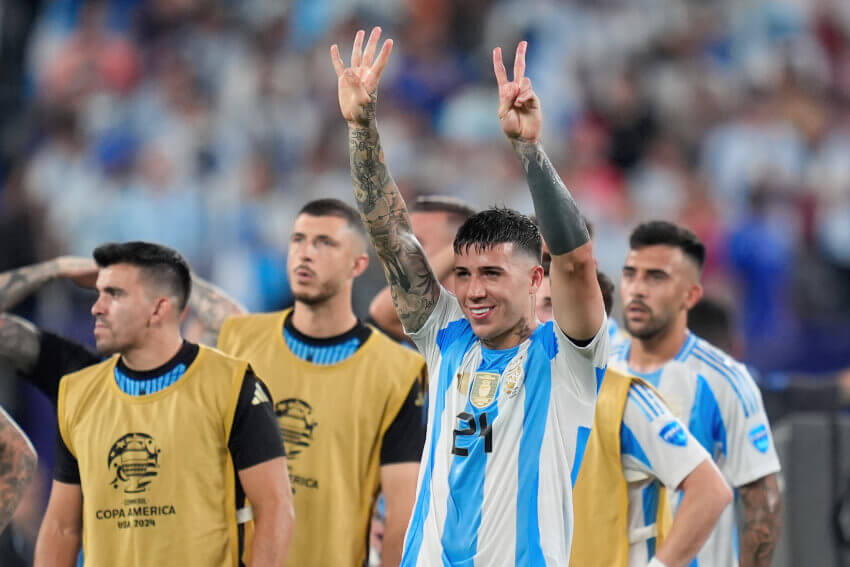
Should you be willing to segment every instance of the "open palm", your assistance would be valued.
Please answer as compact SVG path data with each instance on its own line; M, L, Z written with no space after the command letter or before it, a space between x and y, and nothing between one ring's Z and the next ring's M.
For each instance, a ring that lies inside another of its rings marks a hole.
M374 117L374 101L381 75L389 59L393 44L391 39L386 40L376 58L377 47L381 34L381 28L375 27L371 32L364 52L363 48L364 30L358 31L355 37L351 59L351 66L346 68L335 43L331 48L331 59L338 78L338 94L340 109L346 121L366 126Z
M514 78L512 82L508 80L505 66L502 59L501 48L495 48L493 52L493 64L499 90L499 120L504 133L511 139L520 139L531 142L535 142L539 140L542 125L542 115L540 102L533 90L531 80L525 76L525 56L528 42L522 41L517 47L514 66Z

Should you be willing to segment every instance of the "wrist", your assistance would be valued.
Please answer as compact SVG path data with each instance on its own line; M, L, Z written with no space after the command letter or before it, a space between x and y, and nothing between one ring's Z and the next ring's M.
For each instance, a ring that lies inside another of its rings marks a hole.
M654 557L647 565L647 567L668 567L656 557Z

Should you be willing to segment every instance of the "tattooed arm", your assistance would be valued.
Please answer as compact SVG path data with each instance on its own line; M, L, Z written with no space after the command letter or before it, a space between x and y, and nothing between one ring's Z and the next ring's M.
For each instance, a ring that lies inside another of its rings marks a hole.
M22 318L4 313L0 313L0 359L7 361L17 370L23 373L30 373L37 363L40 352L40 332L36 326Z
M375 59L380 32L380 28L373 28L364 52L362 48L364 31L357 31L350 67L346 69L335 44L331 49L332 60L339 79L339 100L342 113L348 123L351 173L354 187L354 194L362 219L383 266L396 311L406 331L414 332L420 329L434 309L440 293L440 285L425 255L424 250L413 233L407 209L399 190L389 173L383 154L375 118L378 83L392 48L392 40L387 40Z
M81 285L93 288L97 273L97 267L91 259L65 256L56 258L52 260L0 273L0 311L8 311L48 282L58 277L66 277Z
M503 131L511 142L525 172L541 233L552 255L552 261L550 269L554 318L565 334L574 339L585 340L596 336L604 319L604 304L596 274L596 267L588 230L572 196L563 183L541 145L542 113L539 99L533 90L530 79L524 76L527 42L520 42L516 52L513 81L508 81L500 47L493 51L493 61L500 97L499 118Z
M23 496L35 473L37 461L36 453L25 435L6 412L0 407L0 532L2 532L12 517L18 504Z
M188 304L189 308L204 328L199 342L212 346L216 345L219 333L225 320L232 316L247 314L246 309L220 289L208 282L193 274L192 279L192 288Z
M741 500L743 520L741 528L740 547L740 567L769 567L780 534L782 521L781 514L781 497L776 474L771 474L751 483L738 488Z

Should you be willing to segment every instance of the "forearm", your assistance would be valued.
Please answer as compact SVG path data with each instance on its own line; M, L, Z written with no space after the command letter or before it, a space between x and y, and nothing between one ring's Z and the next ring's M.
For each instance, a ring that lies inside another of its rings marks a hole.
M58 276L57 263L53 260L4 272L0 276L0 311L7 311L13 308L28 296L52 279Z
M283 564L286 558L294 528L294 514L289 500L272 503L264 503L262 508L254 507L255 517L255 530L251 553L252 558L250 567L278 567Z
M421 246L413 233L407 210L400 192L390 175L384 159L374 115L374 98L369 111L370 120L368 125L349 123L349 139L351 171L355 197L363 222L378 256L382 262L395 307L401 322L408 331L416 331L423 325L434 308L439 297L439 282L434 274Z
M563 183L539 142L529 142L512 138L511 142L525 172L530 191L539 228L553 256L566 254L590 241L590 236L583 218L574 199Z
M382 543L381 562L381 567L396 567L400 564L403 548L404 538L409 517L403 518L399 518L400 514L396 513L394 518L393 513L388 513L385 523Z
M17 370L24 373L30 372L36 365L40 352L40 331L31 323L19 317L4 313L0 313L0 358L8 362Z
M682 482L683 498L677 510L674 522L669 533L657 551L657 558L668 567L684 567L694 558L710 535L722 512L730 503L733 497L730 489L711 460L707 458Z
M386 286L375 297L372 301L369 308L369 315L374 322L384 333L397 340L403 340L405 336L404 329L399 319L394 305L390 288Z
M34 449L25 435L2 408L0 408L0 533L11 519L20 501L33 478L36 470L37 458Z
M781 499L776 474L771 474L752 483L739 488L742 507L743 519L741 526L740 549L740 567L769 567L780 533L782 521L781 516Z
M72 567L76 565L81 542L81 533L75 529L64 529L52 523L46 518L37 538L34 556L34 567Z
M194 274L192 274L192 288L188 305L191 311L204 328L201 341L214 346L223 323L230 317L243 314L247 312L237 301L229 297L224 291Z

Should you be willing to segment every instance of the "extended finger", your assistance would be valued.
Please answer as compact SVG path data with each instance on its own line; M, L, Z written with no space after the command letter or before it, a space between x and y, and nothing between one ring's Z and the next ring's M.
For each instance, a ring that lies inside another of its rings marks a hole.
M516 52L514 66L514 82L520 83L524 77L526 63L525 59L527 46L527 41L521 41L518 46Z
M338 46L335 44L330 47L330 53L333 66L338 77L342 75L345 67L340 55Z
M381 33L381 28L376 26L371 31L363 56L362 65L366 66L370 66L374 59Z
M495 75L497 80L497 84L500 88L508 82L506 70L502 58L501 48L499 46L493 50L493 62Z
M361 66L362 56L362 46L365 33L363 30L359 30L356 34L352 50L351 63L351 67L354 68Z
M390 39L385 40L376 60L370 71L368 88L372 89L375 88L380 80L382 73L388 62L393 45L393 40Z

